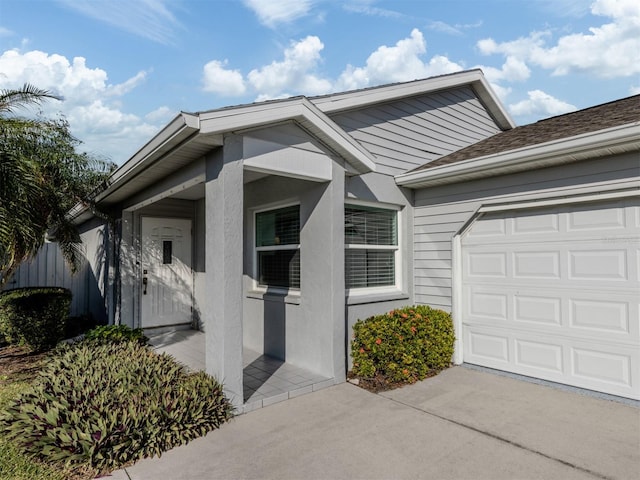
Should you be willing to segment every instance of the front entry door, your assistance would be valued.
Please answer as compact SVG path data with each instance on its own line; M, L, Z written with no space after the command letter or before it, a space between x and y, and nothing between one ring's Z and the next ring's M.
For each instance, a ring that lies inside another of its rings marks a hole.
M142 265L141 306L141 323L143 328L162 327L192 323L192 294L193 288L191 242L191 220L187 219L142 217L141 252Z

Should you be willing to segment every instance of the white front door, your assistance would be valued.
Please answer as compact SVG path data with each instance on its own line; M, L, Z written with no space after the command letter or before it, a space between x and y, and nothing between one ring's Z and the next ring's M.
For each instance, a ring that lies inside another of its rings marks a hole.
M193 289L191 241L191 219L142 217L141 252L142 265L141 306L141 324L143 328L162 327L192 323L192 297Z

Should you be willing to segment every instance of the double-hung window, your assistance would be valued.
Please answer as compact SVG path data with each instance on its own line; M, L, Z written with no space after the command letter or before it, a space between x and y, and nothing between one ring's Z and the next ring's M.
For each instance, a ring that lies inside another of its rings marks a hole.
M255 221L257 278L259 286L286 288L300 288L300 205L294 205L283 208L255 213Z
M398 246L397 210L357 205L345 205L345 281L347 289L378 287L396 286L396 265Z

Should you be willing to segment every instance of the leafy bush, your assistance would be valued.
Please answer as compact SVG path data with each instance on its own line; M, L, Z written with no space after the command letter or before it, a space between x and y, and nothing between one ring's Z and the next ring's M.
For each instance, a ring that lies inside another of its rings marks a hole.
M98 343L114 343L130 341L134 341L143 345L147 343L148 339L144 334L142 328L132 329L124 325L102 325L104 326L99 326L87 332L84 339Z
M13 442L28 453L45 461L61 461L68 464L87 463L100 470L113 469L144 457L156 455L204 434L218 427L232 416L232 407L223 394L222 387L216 380L202 372L187 374L183 367L166 354L158 355L150 349L135 342L97 344L89 342L81 342L74 345L61 347L58 355L49 362L31 388L9 404L4 415L0 419L0 430Z
M69 314L72 295L68 289L57 287L38 287L36 288L24 288L7 291L0 296L0 329L8 343L16 343L25 344L35 351L43 351L51 348L65 337L65 321Z
M414 306L395 310L385 314L371 317L365 320L358 320L354 326L354 338L351 344L351 349L353 364L353 374L363 378L371 378L381 375L388 381L412 383L448 367L451 362L455 337L451 315L444 311L431 308L427 306Z
M65 326L65 338L71 338L76 337L82 334L95 327L96 327L97 323L96 319L90 314L84 314L86 315L71 316L66 319Z

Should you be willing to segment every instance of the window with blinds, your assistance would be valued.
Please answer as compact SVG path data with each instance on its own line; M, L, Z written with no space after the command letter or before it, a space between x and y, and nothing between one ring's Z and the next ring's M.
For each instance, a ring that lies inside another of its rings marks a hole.
M388 209L364 206L346 205L345 210L345 280L347 289L388 286L393 286L396 282L396 254L398 250L397 211Z
M279 209L257 213L255 219L257 266L258 285L288 288L300 288L300 224L299 205Z

